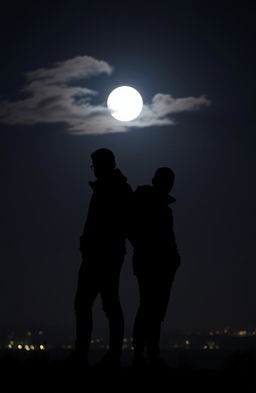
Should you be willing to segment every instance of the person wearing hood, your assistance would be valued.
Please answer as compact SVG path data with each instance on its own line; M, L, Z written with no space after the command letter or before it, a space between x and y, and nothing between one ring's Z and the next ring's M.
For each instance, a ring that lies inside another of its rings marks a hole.
M116 166L115 157L111 150L103 148L91 153L92 163L92 169L97 180L89 183L93 191L88 210L88 214L80 240L80 249L82 257L82 262L79 272L75 303L76 325L76 334L75 353L80 360L87 364L92 331L92 310L95 299L100 294L104 311L109 322L109 349L102 361L102 364L113 365L119 365L122 348L124 329L124 320L119 298L119 278L126 251L125 244L127 238L129 209L132 197L132 190L126 178Z
M152 365L161 365L162 362L159 357L159 347L161 324L164 319L169 301L170 293L175 274L177 269L180 264L180 258L173 228L173 217L172 210L169 205L175 202L175 199L169 194L173 186L175 177L174 172L169 168L163 167L157 169L152 180L152 185L139 186L134 193L133 210L133 220L132 229L130 233L130 240L134 248L133 259L133 269L138 281L140 303L134 323L133 334L134 360L135 366L145 366L148 362ZM143 355L146 349L147 358Z

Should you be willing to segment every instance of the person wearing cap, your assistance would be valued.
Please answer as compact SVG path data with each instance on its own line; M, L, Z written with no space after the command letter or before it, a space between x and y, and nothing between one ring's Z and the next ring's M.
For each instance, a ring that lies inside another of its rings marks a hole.
M125 247L130 203L132 196L132 190L126 178L116 166L115 157L111 150L103 148L91 153L92 163L91 167L97 180L89 182L93 192L90 202L87 217L80 240L80 248L82 259L79 275L75 300L76 334L75 353L78 359L87 364L92 332L92 310L94 302L98 294L101 296L103 308L109 323L109 349L102 361L102 364L118 366L120 362L124 330L124 320L119 298L119 278L126 251Z

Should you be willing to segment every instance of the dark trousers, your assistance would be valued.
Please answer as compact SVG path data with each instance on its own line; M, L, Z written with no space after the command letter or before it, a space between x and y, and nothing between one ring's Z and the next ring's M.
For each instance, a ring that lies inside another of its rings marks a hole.
M144 355L145 348L150 361L151 360L157 359L159 355L159 348L161 328L161 324L164 319L167 309L172 285L175 273L169 272L164 275L146 273L137 275L139 291L140 304L135 319L133 331L133 339L134 353L135 357Z
M109 352L114 356L120 357L122 349L124 330L124 320L119 298L119 282L120 274L123 258L117 258L113 261L108 258L104 257L100 264L98 260L94 261L82 262L79 273L77 289L75 301L76 327L76 352L87 356L89 349L91 339L93 323L92 316L92 310L94 302L99 293L102 300L103 309L109 322Z

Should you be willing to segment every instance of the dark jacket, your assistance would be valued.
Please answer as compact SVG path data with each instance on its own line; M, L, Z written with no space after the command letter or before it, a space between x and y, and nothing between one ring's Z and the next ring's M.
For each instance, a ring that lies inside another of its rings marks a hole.
M146 272L157 272L155 271L166 272L176 270L180 262L173 226L173 218L172 209L168 206L176 200L169 195L162 195L152 186L139 186L133 195L133 228L130 239L134 247L133 265L135 274Z
M132 190L130 186L127 182L127 178L123 175L119 169L115 169L111 175L106 179L89 182L93 190L93 194L89 205L88 214L84 227L83 233L80 239L80 249L83 257L91 256L116 257L121 256L125 254L125 240L127 236L127 223L132 195Z

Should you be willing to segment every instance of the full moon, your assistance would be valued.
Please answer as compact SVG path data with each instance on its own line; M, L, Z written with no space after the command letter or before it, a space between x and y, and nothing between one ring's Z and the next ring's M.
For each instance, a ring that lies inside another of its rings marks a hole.
M113 117L118 120L123 121L130 121L138 117L141 112L143 105L143 101L141 96L137 90L129 86L120 86L112 91L109 96L107 101L107 105L110 112Z

